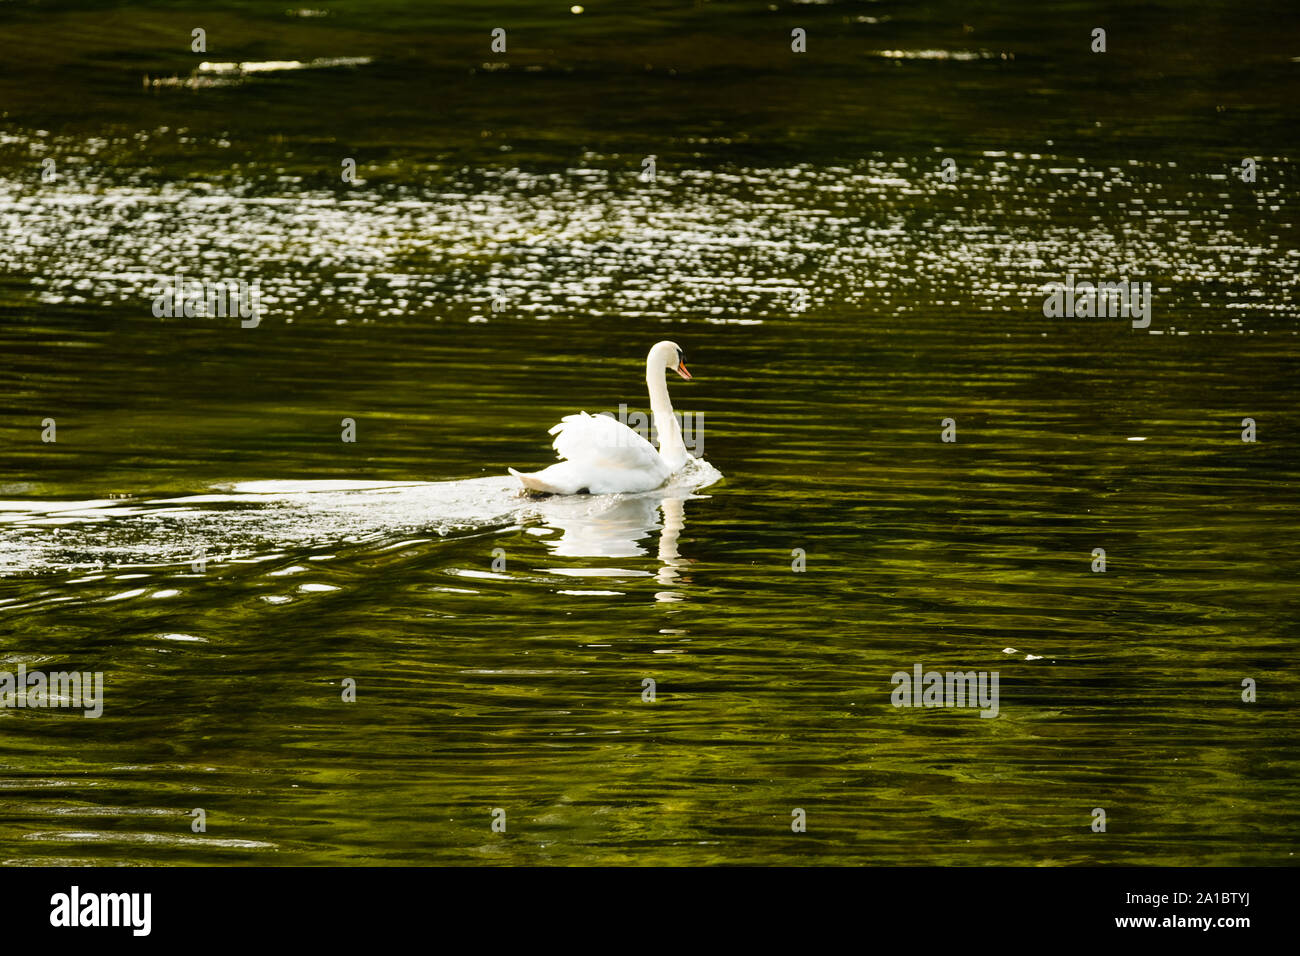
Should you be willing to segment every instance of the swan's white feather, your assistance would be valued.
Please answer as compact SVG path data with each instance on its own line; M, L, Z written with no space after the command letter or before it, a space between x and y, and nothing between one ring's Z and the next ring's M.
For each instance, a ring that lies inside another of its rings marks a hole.
M630 493L652 490L663 484L673 471L650 442L624 424L607 415L590 415L585 412L566 416L549 431L555 436L553 447L562 461L536 473L525 474L509 469L530 490L556 494L573 494L584 490L592 494Z

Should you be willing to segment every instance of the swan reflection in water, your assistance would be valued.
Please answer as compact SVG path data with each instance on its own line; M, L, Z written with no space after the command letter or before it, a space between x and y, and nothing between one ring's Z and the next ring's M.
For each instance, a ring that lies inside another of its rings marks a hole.
M661 566L653 576L662 585L669 588L678 583L681 571L691 560L680 555L677 545L684 526L685 500L706 497L682 488L666 488L633 496L571 496L551 498L538 503L539 516L548 528L560 532L560 537L545 540L553 555L564 557L586 557L609 558L639 557L651 553L651 538L658 531L657 556ZM636 576L649 573L615 568L592 568L593 575L604 573L611 577ZM656 600L668 602L683 600L683 595L675 590L656 593Z

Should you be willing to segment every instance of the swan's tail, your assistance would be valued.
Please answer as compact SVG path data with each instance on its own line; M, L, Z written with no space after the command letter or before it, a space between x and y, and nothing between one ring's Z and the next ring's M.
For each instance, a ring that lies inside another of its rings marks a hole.
M564 494L562 490L549 484L537 474L525 474L508 467L508 472L520 481L525 490L535 493L548 494Z

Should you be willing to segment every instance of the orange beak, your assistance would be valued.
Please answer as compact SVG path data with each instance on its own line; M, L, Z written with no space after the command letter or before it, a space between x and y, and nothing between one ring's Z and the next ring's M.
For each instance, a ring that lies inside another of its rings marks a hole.
M686 367L684 361L679 363L676 369L677 373L685 380L691 380L692 376Z

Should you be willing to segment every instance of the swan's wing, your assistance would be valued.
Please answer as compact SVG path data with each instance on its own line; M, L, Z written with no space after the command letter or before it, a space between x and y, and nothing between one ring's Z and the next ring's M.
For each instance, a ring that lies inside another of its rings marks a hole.
M537 473L523 474L512 471L525 487L534 491L557 494L589 493L594 494L631 493L651 490L661 485L672 472L671 467L647 440L625 425L606 415L591 416L584 412L567 416L549 430L555 437L552 445L562 460Z
M590 415L584 412L565 417L549 430L555 437L553 445L558 457L593 467L612 469L667 471L667 467L659 453L650 442L627 426L608 415Z

